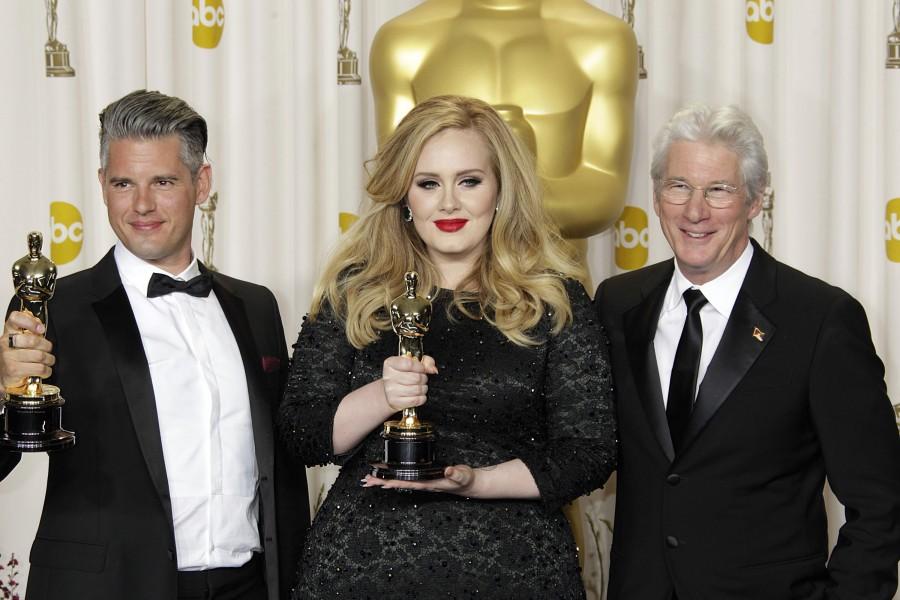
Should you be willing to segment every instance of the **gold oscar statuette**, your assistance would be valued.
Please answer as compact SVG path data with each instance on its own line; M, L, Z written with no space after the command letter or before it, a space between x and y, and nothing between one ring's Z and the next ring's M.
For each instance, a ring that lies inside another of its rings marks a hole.
M351 0L338 0L340 13L340 45L338 51L337 68L338 72L337 77L337 81L339 85L358 85L362 82L359 74L357 54L348 48L349 28L350 25L349 18L351 7Z
M21 452L38 452L59 450L75 445L75 434L62 428L61 419L63 400L58 387L44 383L40 377L27 377L20 386L9 387L3 400L2 431L0 435L0 447ZM41 232L30 232L27 238L29 253L13 264L12 271L15 294L20 303L19 310L30 313L41 321L46 328L49 319L48 302L54 294L57 276L57 266L41 253L43 239ZM30 332L23 332L15 335L35 335ZM9 336L11 345L15 336Z
M412 481L438 479L443 477L444 466L436 463L434 450L435 434L433 426L429 423L419 420L415 408L403 409L401 419L384 422L382 434L384 441L384 462L372 465L372 474L380 478ZM420 360L424 354L423 339L428 330L432 314L432 304L427 298L417 295L418 275L414 270L405 274L406 292L393 300L390 309L391 324L399 339L398 354Z
M887 54L885 67L889 69L900 68L900 0L893 0L892 11L894 26L894 30L887 36Z
M57 39L58 16L57 12L58 0L45 0L48 37L45 47L45 65L47 77L75 77L75 70L70 64L70 59L68 47Z
M621 0L623 14L623 18L633 30L634 28L634 10L636 0ZM637 45L638 57L638 73L639 79L647 79L648 75L645 65L645 57L643 49L641 45Z
M763 240L763 246L767 253L773 254L774 205L775 199L775 192L771 180L771 171L767 175L767 183L762 196L762 222L764 239Z
M202 249L203 263L210 271L217 272L218 270L213 261L215 246L214 242L215 228L215 214L218 202L218 191L209 196L205 202L199 205L199 209L201 213Z

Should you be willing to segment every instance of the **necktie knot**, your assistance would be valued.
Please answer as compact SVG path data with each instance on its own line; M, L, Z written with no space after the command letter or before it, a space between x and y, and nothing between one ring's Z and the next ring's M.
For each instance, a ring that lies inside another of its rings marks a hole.
M694 314L702 308L708 301L699 289L693 288L688 288L683 294L683 298L687 307L687 311L688 315Z
M152 274L148 284L147 297L152 298L166 295L175 292L183 292L195 297L208 297L212 287L212 278L208 272L205 272L189 280L185 281L176 279L161 273L156 273Z

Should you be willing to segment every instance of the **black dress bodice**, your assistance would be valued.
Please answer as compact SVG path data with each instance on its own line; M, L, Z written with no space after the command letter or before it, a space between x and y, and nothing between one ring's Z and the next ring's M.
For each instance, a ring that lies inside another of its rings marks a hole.
M476 500L445 494L361 488L358 481L369 471L368 463L381 461L384 445L376 427L355 450L343 456L332 455L331 432L336 407L347 393L381 377L383 360L397 352L397 337L389 331L360 351L347 343L342 323L325 313L304 322L297 343L280 419L283 436L291 449L309 465L342 462L342 470L315 518L301 562L295 598L583 598L574 542L560 506L602 485L615 466L615 425L610 370L605 339L590 302L579 282L566 282L572 306L574 321L555 336L550 332L551 320L547 314L532 334L544 342L528 348L514 344L487 321L467 318L451 307L451 292L442 289L435 297L432 324L424 341L425 353L435 358L439 373L428 377L428 402L417 410L420 418L432 423L437 431L436 455L442 463L484 467L519 458L527 465L541 494L540 500Z

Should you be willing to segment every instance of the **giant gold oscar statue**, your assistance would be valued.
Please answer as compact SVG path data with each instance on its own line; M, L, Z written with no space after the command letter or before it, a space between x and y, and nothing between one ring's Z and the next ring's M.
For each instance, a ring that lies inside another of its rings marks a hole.
M382 142L416 103L433 96L449 93L476 97L492 104L535 153L544 188L546 205L565 236L577 248L582 264L586 264L586 239L610 226L622 212L627 190L632 146L634 102L638 75L636 39L629 24L580 0L429 0L383 25L375 36L370 57L370 74L374 96L378 139Z

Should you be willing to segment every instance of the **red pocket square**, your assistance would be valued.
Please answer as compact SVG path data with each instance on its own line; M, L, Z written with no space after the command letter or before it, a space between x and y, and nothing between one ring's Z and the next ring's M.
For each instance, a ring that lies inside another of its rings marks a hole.
M280 369L281 363L280 357L273 356L262 356L261 360L262 364L263 371L267 373L271 373L276 372Z

